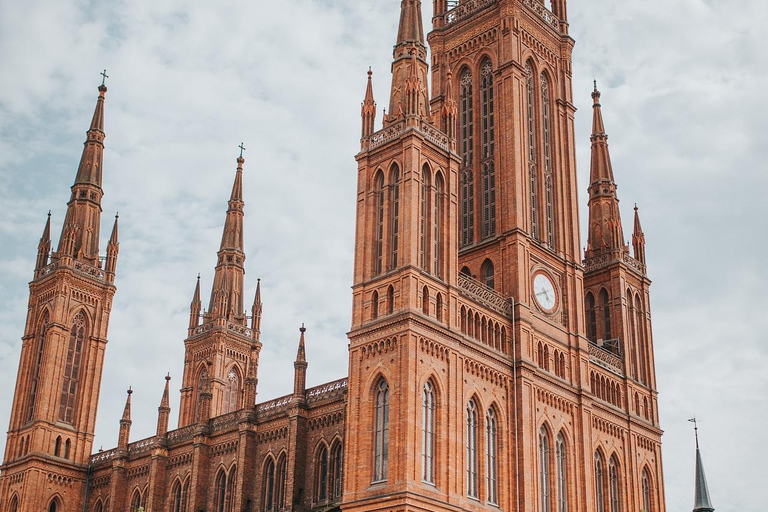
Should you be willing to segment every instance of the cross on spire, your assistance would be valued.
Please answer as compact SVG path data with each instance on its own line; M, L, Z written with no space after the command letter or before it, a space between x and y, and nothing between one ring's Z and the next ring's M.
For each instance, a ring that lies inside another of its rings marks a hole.
M694 423L694 429L696 442L697 448L698 446L698 430L697 421L698 421L695 415L693 415L695 416L687 421Z
M102 73L99 74L102 76L102 86L105 85L105 79L110 77L106 74L106 69L104 69Z
M240 142L242 143L238 146L240 149L240 157L241 159L243 155L243 151L247 148L244 147L244 143Z

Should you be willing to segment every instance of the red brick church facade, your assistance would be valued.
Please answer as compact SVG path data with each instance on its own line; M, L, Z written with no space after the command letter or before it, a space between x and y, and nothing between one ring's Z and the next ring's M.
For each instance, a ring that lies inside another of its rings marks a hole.
M185 348L178 430L169 431L169 378L159 406L156 436L130 443L130 390L115 449L91 453L119 247L117 218L103 258L99 258L105 88L102 84L56 251L51 251L50 217L45 227L36 260L6 449L0 477L0 509L4 512L169 512L392 511L665 512L664 493L644 237L636 210L631 250L624 238L597 87L594 92L588 240L582 260L578 215L571 58L574 41L569 37L565 0L487 0L435 1L429 58L423 31L420 0L402 0L388 107L377 130L370 71L362 111L361 149L358 155L357 219L348 378L306 389L305 328L301 328L292 394L256 405L260 345L261 298L258 290L248 315L244 286L242 155L238 160L208 307L204 310L199 281L192 302Z

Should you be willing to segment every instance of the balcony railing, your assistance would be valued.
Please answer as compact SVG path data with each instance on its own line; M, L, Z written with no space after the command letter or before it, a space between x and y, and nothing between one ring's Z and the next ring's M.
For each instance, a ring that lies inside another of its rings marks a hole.
M460 293L480 304L506 317L511 317L513 313L513 305L512 301L500 295L497 291L470 277L460 273L458 277L458 285Z
M590 362L616 374L623 376L625 372L623 359L621 356L621 348L619 339L611 340L600 340L596 343L590 341L589 348Z

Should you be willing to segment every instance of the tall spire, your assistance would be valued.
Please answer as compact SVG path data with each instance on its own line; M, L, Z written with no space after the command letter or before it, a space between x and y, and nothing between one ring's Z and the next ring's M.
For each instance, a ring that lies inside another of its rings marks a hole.
M593 103L593 128L591 138L591 156L589 198L589 225L586 258L605 252L624 250L624 240L614 178L601 110L600 98L601 94L598 90L595 80L595 86L592 93Z
M306 329L303 323L300 329L300 337L296 359L294 363L295 372L294 385L294 396L299 397L303 397L306 389L306 372L308 364L306 360L305 345L305 335Z
M99 264L99 240L102 191L103 154L105 134L104 129L104 104L107 88L103 83L99 87L99 96L87 136L75 181L71 189L71 196L62 229L58 249L52 258L71 257L84 261L95 266Z
M131 416L131 396L133 392L130 386L127 391L127 396L123 414L120 422L120 426L118 444L118 448L123 450L127 449L130 433L130 428L132 423Z
M197 277L196 285L192 300L190 306L190 314L189 329L193 329L199 325L200 316L202 305L200 295L200 273Z
M237 168L228 207L215 273L209 306L209 313L215 318L227 317L231 320L245 324L243 301L244 264L245 258L243 239L243 212L244 204L242 196L242 182L244 158L240 155L237 159Z
M634 258L644 265L646 264L645 255L645 239L640 222L637 204L635 204L634 211L634 228L632 238L634 253Z
M696 445L695 487L694 507L692 512L714 512L714 508L711 503L707 482L702 461L698 438L698 430L696 417L688 421L694 422L694 426Z
M38 247L38 254L35 269L36 272L48 265L48 260L51 248L50 226L51 222L51 213L49 210L46 222Z
M364 138L370 136L375 131L374 126L376 114L376 104L373 97L372 80L372 71L369 66L367 85L364 100L361 107L362 127L362 137Z
M107 245L107 255L105 267L105 270L113 282L114 276L116 269L117 261L119 250L118 230L119 218L119 214L116 214L114 223L110 238Z
M257 281L257 286L255 294L254 301L251 312L252 312L251 327L253 333L253 337L257 342L260 337L260 329L263 305L262 303L261 294L260 277Z
M401 0L401 12L396 45L393 54L394 60L392 66L392 83L389 107L390 116L385 117L385 124L395 122L404 115L415 116L426 116L429 112L429 100L426 86L428 70L426 48L424 40L421 12L421 0Z
M170 412L171 411L169 401L169 384L171 379L170 374L167 374L165 378L165 386L160 405L158 408L158 419L156 435L158 436L162 436L166 434L168 430L168 424Z
M452 142L455 147L456 132L457 104L453 95L452 72L449 68L447 73L447 77L445 89L446 90L445 99L442 109L442 124L441 129L448 137Z

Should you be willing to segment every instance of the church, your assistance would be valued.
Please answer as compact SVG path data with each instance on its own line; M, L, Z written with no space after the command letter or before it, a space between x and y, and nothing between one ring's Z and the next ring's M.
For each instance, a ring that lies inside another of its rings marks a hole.
M432 30L425 39L420 0L401 0L388 108L379 115L369 72L361 110L362 126L357 165L355 250L347 378L310 388L306 386L305 328L299 330L293 389L277 399L257 404L262 306L259 288L253 300L244 296L244 156L238 157L209 299L205 305L199 282L191 300L177 430L169 430L169 376L159 404L155 436L131 442L131 390L127 395L117 447L94 453L93 440L119 254L118 218L101 254L101 209L107 87L102 83L56 247L52 245L51 218L45 223L34 268L6 448L0 472L0 510L11 512L275 512L287 511L404 512L665 512L664 485L645 243L637 207L630 242L624 236L598 89L594 86L586 251L580 242L571 64L574 41L568 34L567 0L433 0Z

